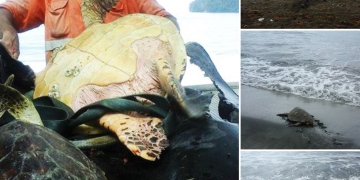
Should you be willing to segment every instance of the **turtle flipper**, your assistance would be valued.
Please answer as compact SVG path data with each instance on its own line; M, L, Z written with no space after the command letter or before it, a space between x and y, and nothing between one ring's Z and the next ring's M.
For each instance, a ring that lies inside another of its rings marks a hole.
M277 116L285 118L288 117L288 113L284 113L280 114L277 114Z
M22 121L26 122L43 126L42 120L41 119L32 102L17 90L9 86L4 84L0 84L0 115L1 115L6 111L8 111L13 117ZM6 81L6 84L11 84L11 78L13 78L13 76L9 76L11 77Z
M195 64L199 67L204 71L206 76L210 78L215 86L219 91L222 96L225 100L223 102L231 106L234 111L239 111L239 97L231 88L222 78L220 74L217 70L209 55L206 51L199 43L193 42L189 42L185 44L186 48L187 54L190 58L190 62ZM220 99L222 99L221 96Z
M188 94L182 86L177 78L175 78L172 68L166 58L162 57L157 59L158 73L161 87L166 91L171 100L174 99L178 102L180 106L187 116L191 118L197 118L202 116L206 114L209 105L211 101L212 95L208 95L201 97L198 95L186 95Z
M12 73L12 76L11 74L5 82L4 85L7 86L11 86L14 80L14 76Z
M168 141L164 131L162 127L163 123L159 118L149 117L135 117L123 114L114 113L116 114L107 114L103 116L100 120L100 125L116 134L121 142L134 154L139 156L147 160L154 161L156 158L159 159L161 151L165 149L168 145Z

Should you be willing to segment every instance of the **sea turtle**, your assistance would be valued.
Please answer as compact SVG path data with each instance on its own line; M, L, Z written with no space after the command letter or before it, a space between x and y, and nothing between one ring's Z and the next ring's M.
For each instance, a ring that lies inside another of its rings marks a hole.
M287 118L287 120L297 123L294 125L298 125L302 124L314 126L315 125L315 121L314 117L307 112L301 108L297 107L296 107L289 112L289 113L278 114L276 115L285 118Z
M106 179L104 173L93 163L77 148L63 137L55 132L44 127L39 115L32 102L18 91L10 86L15 76L11 75L4 84L0 84L0 118L6 111L19 120L8 123L0 128L0 179L59 179L63 178L70 179Z
M34 98L45 96L50 96L63 102L75 111L89 104L105 99L134 94L154 94L171 97L176 100L184 111L191 117L197 117L203 115L204 104L188 103L180 82L186 68L186 52L183 40L173 22L164 17L142 14L136 14L128 15L108 24L102 24L103 9L94 8L94 0L83 0L82 9L86 30L80 35L55 52L44 70L36 76ZM168 145L167 139L162 127L163 123L161 119L131 112L125 114L117 113L106 114L98 121L101 126L115 133L119 139L123 143L135 154L147 160L155 160Z
M1 135L0 138L0 179L78 179L101 180L106 179L104 172L91 161L77 148L71 143L60 135L53 131L42 126L24 122L22 121L13 121L1 127L0 128Z

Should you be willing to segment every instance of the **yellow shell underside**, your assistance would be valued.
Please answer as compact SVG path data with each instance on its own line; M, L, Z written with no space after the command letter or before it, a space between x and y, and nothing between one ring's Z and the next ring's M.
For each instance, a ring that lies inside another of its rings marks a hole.
M148 38L154 39L167 46L168 50L167 56L171 55L170 60L173 65L172 69L174 74L177 79L182 75L184 68L182 65L186 59L186 53L183 41L178 31L173 23L169 20L165 18L157 16L141 14L134 14L126 16L108 24L96 24L88 28L79 36L64 46L48 64L44 71L40 72L37 76L34 98L49 95L55 97L71 107L73 101L79 88L88 85L107 86L111 84L117 84L129 81L136 75L138 66L139 52L131 46L136 42ZM154 61L156 57L147 57L146 61Z

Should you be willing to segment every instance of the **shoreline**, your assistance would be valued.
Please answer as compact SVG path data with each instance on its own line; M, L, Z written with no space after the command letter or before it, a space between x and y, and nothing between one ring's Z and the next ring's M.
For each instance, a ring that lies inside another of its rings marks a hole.
M288 94L241 85L241 148L244 149L351 149L360 148L360 140L356 137L360 137L360 107L354 106L323 100L306 98L296 95ZM288 127L287 122L275 114L288 112L295 107L300 107L306 110L327 127L326 129L322 129L317 126L313 127L300 126L296 127Z

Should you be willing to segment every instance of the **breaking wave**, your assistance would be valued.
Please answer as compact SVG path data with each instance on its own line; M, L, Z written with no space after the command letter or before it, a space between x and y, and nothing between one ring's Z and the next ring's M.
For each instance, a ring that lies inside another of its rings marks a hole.
M346 67L319 64L313 60L291 60L293 61L277 60L267 61L267 60L245 54L241 54L241 84L256 87L303 96L303 97L321 99L344 103L346 104L360 106L360 69L353 67Z
M264 180L262 179L271 180L283 179L285 180L289 179L294 180L321 180L325 179L334 180L359 180L360 174L360 152L349 152L311 151L265 151L261 152L257 151L241 151L241 179L248 180Z

